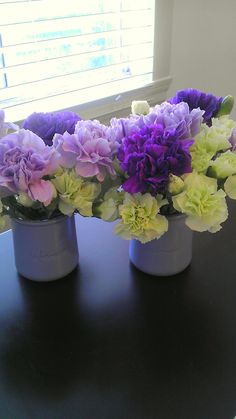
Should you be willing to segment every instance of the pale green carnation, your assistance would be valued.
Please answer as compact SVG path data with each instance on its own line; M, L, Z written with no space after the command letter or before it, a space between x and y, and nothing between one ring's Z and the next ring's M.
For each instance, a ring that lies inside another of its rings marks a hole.
M233 128L235 128L236 126L236 121L235 121L228 116L230 115L225 115L220 117L214 118L212 118L212 132L214 132L219 136L221 136L228 139L230 138Z
M152 197L149 193L143 195L139 193L132 195L125 192L123 204L119 206L119 213L122 221L115 227L115 232L123 238L127 240L136 239L143 243L146 243L163 235L168 229L168 223L167 218L159 214L160 207L167 202Z
M110 188L105 194L103 200L103 202L97 206L96 207L96 211L95 215L104 220L110 222L114 221L119 218L119 206L123 201L124 196L124 192L118 192L117 190L117 186Z
M226 116L223 116L219 118L213 118L211 127L209 127L205 124L202 124L201 130L195 138L194 144L191 146L190 150L192 158L192 166L194 170L201 173L205 173L210 165L213 158L219 151L224 151L231 148L231 144L229 140L232 130L235 126L235 122L231 119Z
M173 195L174 195L178 194L183 191L184 187L184 181L179 177L175 175L171 174L170 173L169 180L168 191Z
M86 216L92 216L92 206L94 201L99 194L101 189L100 184L94 182L88 181L81 177L77 175L74 170L65 170L52 181L58 193L59 197L59 209L63 214L68 215L72 215L76 209L81 215Z
M186 223L189 228L196 231L203 232L203 231L216 232L221 229L221 223L227 219L228 215L227 205L225 199L226 193L222 190L217 190L217 180L195 172L185 176L185 188L183 192L173 197L173 205L176 210L187 215Z
M235 175L227 178L226 182L224 184L224 189L227 195L232 199L236 200L236 175Z
M200 147L191 152L192 160L192 168L198 172L201 173L206 173L207 170L211 162L214 155L215 154L211 152L207 152L205 148L202 148Z
M228 150L224 153L223 153L210 164L211 168L210 173L210 175L220 179L224 179L234 174L236 174L236 153Z

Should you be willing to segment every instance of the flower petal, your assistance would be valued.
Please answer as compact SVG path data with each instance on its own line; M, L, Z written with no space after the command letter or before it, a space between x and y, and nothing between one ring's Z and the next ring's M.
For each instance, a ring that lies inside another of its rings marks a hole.
M30 185L29 189L29 193L30 197L34 200L37 200L41 202L46 206L48 206L51 202L55 195L56 190L52 182L43 180L40 180Z

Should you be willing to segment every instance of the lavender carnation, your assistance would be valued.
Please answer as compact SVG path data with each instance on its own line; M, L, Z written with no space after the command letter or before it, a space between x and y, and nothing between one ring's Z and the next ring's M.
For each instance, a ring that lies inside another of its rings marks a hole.
M175 96L169 99L168 102L172 104L177 104L181 102L186 102L189 106L190 110L194 109L199 108L204 111L203 118L204 122L211 125L211 119L216 116L219 111L221 104L223 100L223 97L217 97L209 93L207 94L198 90L190 88L190 89L181 90L177 92Z
M111 140L107 134L107 127L96 120L93 121L89 120L85 121L81 120L76 125L74 134L64 133L64 135L56 135L54 141L55 146L61 155L61 165L67 168L75 167L76 173L84 178L96 176L97 179L102 182L107 174L112 176L115 175L115 171L113 167L113 160L116 150L116 144Z
M190 110L187 103L171 104L167 102L164 102L160 105L156 105L150 113L146 116L142 118L144 124L148 126L151 124L162 124L165 128L176 129L179 139L184 139L188 138L193 137L199 133L202 121L202 117L203 111L196 109Z
M55 113L39 113L35 112L30 115L23 123L23 128L31 131L38 135L48 145L52 145L52 140L55 134L63 134L67 131L68 133L73 134L74 132L76 123L81 119L76 113L69 111L62 111Z
M27 130L22 129L17 132L10 134L1 139L0 144L0 186L7 187L12 193L24 192L28 194L31 199L35 200L39 200L42 202L49 203L53 197L54 189L50 181L42 179L44 176L52 174L57 169L59 162L59 156L55 149L44 144L43 140L33 133Z
M144 124L142 116L134 115L129 116L131 117L118 119L116 118L112 118L110 122L110 125L107 130L107 137L111 139L110 140L114 142L119 146L119 145L124 137L129 135L131 133L140 129Z
M149 192L154 196L158 193L165 193L168 185L170 173L178 176L192 171L191 164L191 158L189 148L193 143L193 139L180 139L176 128L166 128L161 124L157 123L149 126L145 126L137 132L125 137L119 150L118 157L121 163L121 167L129 176L128 180L124 182L123 187L125 191L133 194L139 192L144 193Z

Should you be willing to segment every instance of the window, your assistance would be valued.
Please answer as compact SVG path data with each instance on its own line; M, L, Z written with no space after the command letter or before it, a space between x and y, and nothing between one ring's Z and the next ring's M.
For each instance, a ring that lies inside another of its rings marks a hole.
M119 102L120 93L142 88L153 82L155 0L105 0L101 1L87 0L76 1L72 0L6 0L0 2L0 41L1 45L0 64L0 86L1 90L0 101L0 108L4 109L9 120L19 120L24 118L33 111L51 111L59 109L71 108L104 98L113 97L115 101Z

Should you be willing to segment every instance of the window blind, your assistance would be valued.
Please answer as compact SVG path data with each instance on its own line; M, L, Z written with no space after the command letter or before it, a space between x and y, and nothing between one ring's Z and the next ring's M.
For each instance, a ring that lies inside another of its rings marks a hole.
M0 108L12 111L12 115L17 112L18 119L24 118L31 107L31 111L54 110L84 103L144 85L152 81L153 67L154 7L154 0L105 0L101 1L87 0L78 1L68 0L6 0L0 2Z

